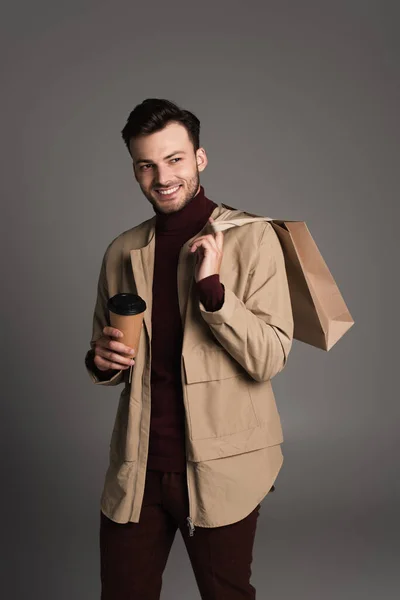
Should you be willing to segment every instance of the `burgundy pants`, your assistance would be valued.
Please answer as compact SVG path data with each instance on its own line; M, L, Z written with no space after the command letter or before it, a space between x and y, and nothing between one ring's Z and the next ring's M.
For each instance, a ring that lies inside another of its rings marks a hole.
M202 600L255 600L255 588L250 584L252 553L260 504L244 519L229 525L213 528L196 527L191 537L186 518L189 513L185 473L147 471L143 503L139 523L117 524L101 513L100 518L101 600L159 600L162 586L162 577L176 532L178 527L185 544Z

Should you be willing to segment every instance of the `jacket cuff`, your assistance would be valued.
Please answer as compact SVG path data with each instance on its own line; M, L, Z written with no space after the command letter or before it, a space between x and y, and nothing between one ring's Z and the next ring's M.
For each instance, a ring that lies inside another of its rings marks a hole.
M124 380L124 370L115 371L111 376L105 377L105 372L100 371L96 366L93 361L94 353L92 349L87 352L85 359L85 365L88 373L91 379L95 384L104 385L116 385L120 383Z
M224 303L225 293L225 289L219 278L219 274L215 274L198 281L197 286L198 296L200 301L208 312L214 312L221 309Z
M200 301L199 306L200 312L203 318L208 324L217 326L229 323L234 317L235 312L239 310L246 309L244 302L237 297L230 289L225 289L225 300L223 306L217 311L210 313ZM279 328L284 332L293 331L293 323L284 319L277 315L265 315L262 320L268 324Z

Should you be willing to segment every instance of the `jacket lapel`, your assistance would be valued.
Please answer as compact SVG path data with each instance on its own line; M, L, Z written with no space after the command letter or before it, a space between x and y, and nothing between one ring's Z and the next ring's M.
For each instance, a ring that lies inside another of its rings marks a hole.
M145 300L147 307L144 316L144 326L147 331L148 336L151 341L152 329L151 325L152 305L152 286L154 271L155 241L155 216L153 218L145 222L139 233L138 238L137 247L130 250L130 257L133 275L136 288L136 293Z

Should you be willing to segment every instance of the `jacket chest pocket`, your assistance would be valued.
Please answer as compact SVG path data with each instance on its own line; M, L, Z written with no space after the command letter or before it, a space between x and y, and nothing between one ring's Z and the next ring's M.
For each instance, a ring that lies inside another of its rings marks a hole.
M186 383L185 387L186 405L191 440L221 437L256 428L259 424L248 388L248 375L245 371L225 350L217 348L206 349L183 356Z

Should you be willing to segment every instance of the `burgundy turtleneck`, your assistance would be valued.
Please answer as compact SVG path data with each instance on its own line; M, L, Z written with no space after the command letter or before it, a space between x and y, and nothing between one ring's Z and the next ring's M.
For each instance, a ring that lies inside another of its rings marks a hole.
M183 472L186 468L185 435L185 413L183 401L181 374L181 358L183 331L178 301L177 280L177 270L179 254L183 244L202 230L217 205L206 197L201 185L199 192L184 208L175 213L165 214L156 210L154 275L153 286L151 364L151 415L149 449L147 466L150 470ZM224 303L224 288L219 279L219 275L212 275L195 283L199 299L208 311L218 310Z

